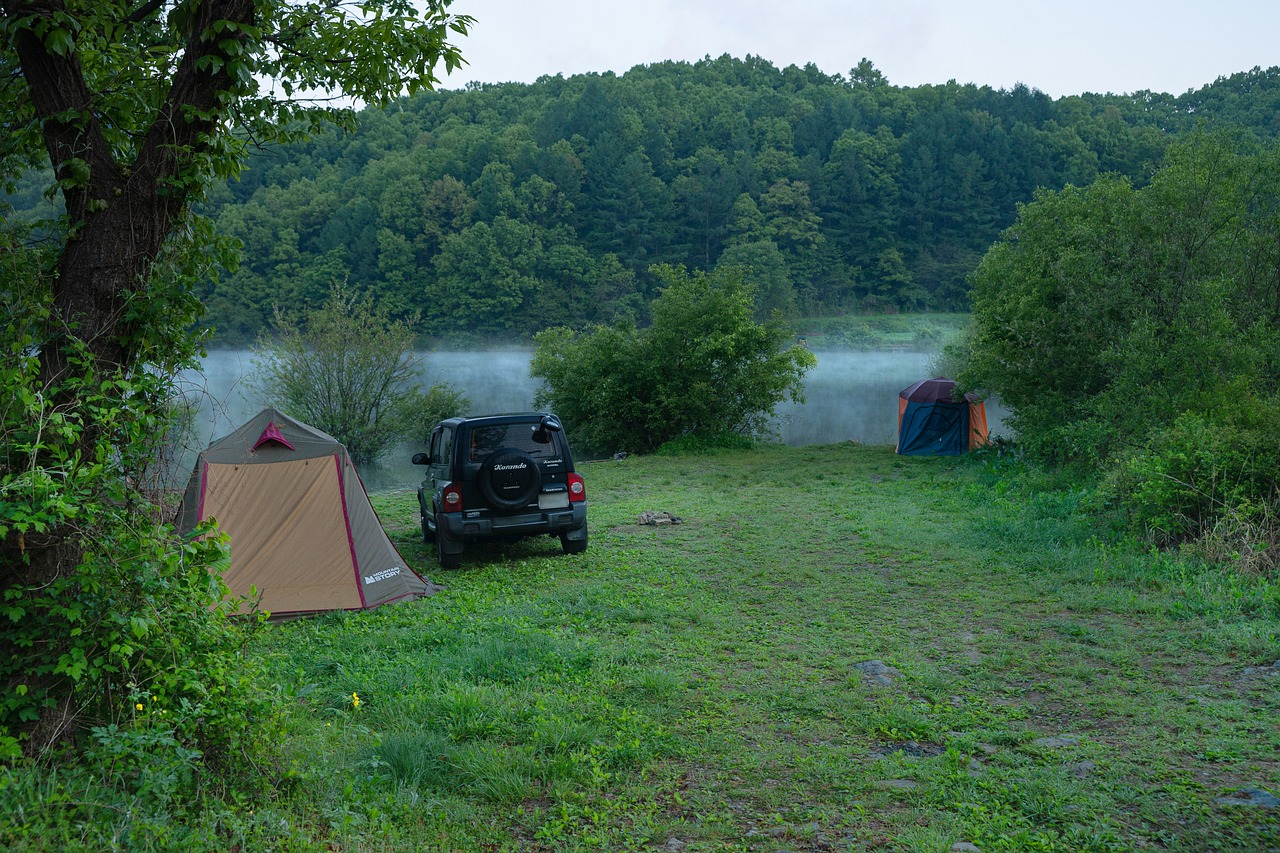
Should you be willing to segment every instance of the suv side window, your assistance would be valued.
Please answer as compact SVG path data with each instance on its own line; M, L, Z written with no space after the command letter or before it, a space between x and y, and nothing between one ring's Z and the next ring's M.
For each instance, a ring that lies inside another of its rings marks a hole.
M452 430L447 427L441 427L433 432L430 439L429 456L431 465L444 465L448 463L450 450L452 443Z
M440 444L441 442L441 464L450 465L452 462L454 431L451 427L447 427L442 430Z

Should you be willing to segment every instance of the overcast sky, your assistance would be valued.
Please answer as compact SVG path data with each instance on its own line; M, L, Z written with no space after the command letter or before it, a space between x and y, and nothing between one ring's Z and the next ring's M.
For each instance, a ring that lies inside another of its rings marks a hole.
M761 56L779 67L812 63L826 73L846 75L865 56L895 85L906 86L955 81L1008 89L1020 82L1055 97L1086 92L1130 93L1141 89L1181 94L1237 72L1280 65L1280 0L827 0L454 0L451 11L477 18L470 36L456 40L469 64L443 80L439 88L461 88L469 82L531 82L544 75L613 71L620 74L635 66L669 59L695 61L707 55Z

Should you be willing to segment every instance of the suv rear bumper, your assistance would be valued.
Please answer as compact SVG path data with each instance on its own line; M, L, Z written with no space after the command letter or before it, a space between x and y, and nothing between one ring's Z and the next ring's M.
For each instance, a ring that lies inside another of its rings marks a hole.
M586 502L578 502L565 509L544 510L508 515L467 518L461 513L443 513L437 516L437 523L443 527L446 537L456 540L469 540L494 536L510 535L563 534L570 540L582 538L586 536Z

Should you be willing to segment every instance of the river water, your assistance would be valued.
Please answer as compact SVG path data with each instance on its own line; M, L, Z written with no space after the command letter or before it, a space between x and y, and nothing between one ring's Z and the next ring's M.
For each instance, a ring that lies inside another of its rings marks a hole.
M806 375L804 404L784 403L777 408L774 426L780 440L788 445L826 444L852 440L865 444L894 444L896 439L898 391L927 375L932 353L899 352L815 351L817 366ZM531 352L524 350L467 352L425 352L417 354L425 385L445 381L466 395L471 403L470 414L530 410L538 383L528 373ZM194 463L195 451L231 431L265 406L249 388L245 378L253 372L252 354L247 350L219 350L210 352L201 371L181 376L181 388L193 402L199 402L194 438L178 464L183 478ZM411 455L424 447L404 443L376 465L360 469L369 492L415 486L422 479L422 469L409 463ZM988 418L993 434L1001 434L1004 411L989 401Z

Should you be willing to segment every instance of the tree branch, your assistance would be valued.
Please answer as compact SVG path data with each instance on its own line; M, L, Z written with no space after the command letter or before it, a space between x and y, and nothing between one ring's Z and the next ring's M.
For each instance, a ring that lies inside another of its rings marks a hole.
M234 55L232 45L242 45L248 38L241 27L254 24L256 8L255 0L205 0L196 7L182 58L175 72L168 92L139 149L135 171L146 175L153 188L165 196L165 214L170 217L177 216L185 206L190 193L180 179L181 173L210 148L209 141L229 112L229 95L237 84L231 70L241 57ZM216 35L209 35L214 22L227 22L232 25Z
M124 18L125 23L139 23L146 19L163 6L165 0L149 0Z
M62 187L68 213L75 217L82 215L85 200L94 196L95 188L103 193L119 178L119 167L112 156L97 116L92 109L92 98L75 51L69 50L63 55L47 48L31 27L21 27L15 34L13 42L36 116L40 120L46 149L56 176L68 182ZM47 17L65 13L65 4L60 0L36 0L32 2L6 0L2 7L7 18L28 15ZM87 167L84 171L72 167L72 161L82 161Z

